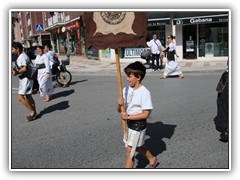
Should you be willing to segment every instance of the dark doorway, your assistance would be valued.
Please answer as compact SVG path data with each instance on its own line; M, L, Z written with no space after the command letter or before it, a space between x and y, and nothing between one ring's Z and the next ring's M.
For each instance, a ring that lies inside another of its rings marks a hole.
M197 57L197 25L185 25L187 26L183 26L183 58L188 59L196 59Z

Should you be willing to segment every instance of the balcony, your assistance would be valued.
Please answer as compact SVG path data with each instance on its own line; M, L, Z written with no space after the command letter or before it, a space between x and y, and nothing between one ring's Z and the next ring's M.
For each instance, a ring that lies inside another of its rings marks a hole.
M64 18L64 14L62 13L56 13L55 11L55 13L52 17L48 18L48 26L45 30L51 29L54 28L54 29L58 27L63 25L65 23Z

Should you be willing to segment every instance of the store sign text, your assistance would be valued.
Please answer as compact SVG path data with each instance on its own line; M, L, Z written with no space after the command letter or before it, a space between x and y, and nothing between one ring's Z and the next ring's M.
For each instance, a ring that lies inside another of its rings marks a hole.
M140 58L141 54L146 48L125 48L125 58Z
M198 18L196 19L192 18L191 20L190 18L190 23L199 23L208 22L212 22L212 18L204 18L202 19Z

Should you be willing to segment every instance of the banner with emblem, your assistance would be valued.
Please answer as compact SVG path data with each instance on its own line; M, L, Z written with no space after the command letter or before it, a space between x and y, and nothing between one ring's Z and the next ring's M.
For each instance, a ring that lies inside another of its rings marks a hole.
M84 22L86 27L87 37L87 48L93 46L97 49L103 49L110 48L115 49L121 47L129 47L144 46L146 45L147 25L147 12L85 12L84 15Z
M84 15L84 21L86 29L87 35L87 43L86 47L89 49L93 45L96 49L106 49L108 48L115 49L116 62L116 66L118 78L118 84L120 97L123 98L122 82L119 53L118 48L122 47L127 48L127 47L146 46L147 24L147 12L85 12ZM126 144L127 140L126 120L122 121L123 125L123 133L124 131L123 139ZM125 112L124 106L121 106L121 113Z

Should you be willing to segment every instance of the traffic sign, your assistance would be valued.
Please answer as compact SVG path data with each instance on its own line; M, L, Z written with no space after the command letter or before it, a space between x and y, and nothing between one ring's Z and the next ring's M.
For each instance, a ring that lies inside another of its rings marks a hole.
M36 26L36 32L43 32L44 31L43 26L43 24L36 24L35 28Z

